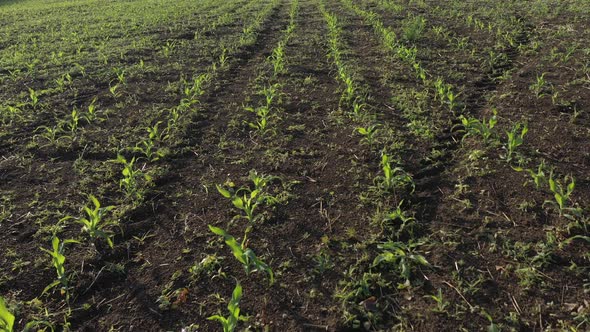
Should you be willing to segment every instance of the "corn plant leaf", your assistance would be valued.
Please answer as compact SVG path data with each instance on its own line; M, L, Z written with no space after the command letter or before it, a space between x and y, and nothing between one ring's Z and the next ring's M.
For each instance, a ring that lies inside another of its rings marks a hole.
M0 330L3 331L12 332L15 318L15 316L11 313L9 311L5 304L4 300L1 296L0 299Z
M567 188L568 194L568 195L572 193L575 188L575 182L572 178L572 182L570 184L569 183Z
M231 193L229 191L218 185L216 185L216 187L218 191L223 197L227 198L231 198Z
M220 228L213 226L209 225L209 229L214 233L223 237L225 242L230 248L233 254L239 262L245 265L249 265L245 257L243 249L241 247L234 237L229 234L224 230Z
M421 264L421 265L428 266L430 265L428 261L421 255L411 255L411 258Z
M235 196L232 200L233 205L239 209L243 209L244 207L244 200L242 198Z

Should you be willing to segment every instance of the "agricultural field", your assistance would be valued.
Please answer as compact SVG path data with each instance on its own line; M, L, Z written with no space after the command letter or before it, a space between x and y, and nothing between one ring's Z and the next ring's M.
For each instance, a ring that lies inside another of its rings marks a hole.
M13 0L0 3L0 331L590 331L590 2L583 0L447 0L175 0Z

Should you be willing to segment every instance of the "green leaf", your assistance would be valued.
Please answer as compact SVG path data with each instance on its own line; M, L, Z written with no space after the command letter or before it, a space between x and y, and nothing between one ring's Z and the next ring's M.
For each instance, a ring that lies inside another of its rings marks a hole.
M554 196L556 201L561 209L563 208L565 202L563 198L563 196L558 193L555 193Z
M51 289L55 287L60 284L60 281L58 280L53 281L52 283L45 287L43 291L42 290L42 294L44 294L46 293Z
M88 196L93 203L95 207L95 208L99 209L101 205L100 204L100 203L97 198L93 195Z
M216 187L218 191L223 197L227 198L231 198L231 193L229 191L218 185L216 185Z
M550 176L549 181L550 190L553 192L556 192L556 184L553 178L551 177L553 176Z
M240 209L243 209L244 207L244 203L243 199L239 197L236 197L232 199L232 204L233 202L234 206Z
M224 237L225 243L229 246L237 260L241 262L242 264L246 265L248 264L244 256L244 252L242 248L238 243L235 238L222 229L214 226L208 225L209 229L216 234Z
M226 323L227 325L227 319L219 315L215 315L208 317L207 320L216 321L218 321L225 325Z
M575 182L572 177L572 182L568 185L567 190L568 190L568 194L570 194L575 188Z
M241 299L242 295L242 287L240 283L238 282L232 293L232 299L228 305L228 309L231 313L232 312L236 309ZM239 313L239 309L238 307L238 311Z
M429 263L423 256L419 255L413 255L413 258L422 265L427 266L431 265Z
M4 299L0 296L0 330L9 332L13 332L13 328L15 317L12 313L10 313L7 307L6 307Z
M218 235L223 236L225 237L227 234L223 229L210 225L208 225L209 229L214 233Z

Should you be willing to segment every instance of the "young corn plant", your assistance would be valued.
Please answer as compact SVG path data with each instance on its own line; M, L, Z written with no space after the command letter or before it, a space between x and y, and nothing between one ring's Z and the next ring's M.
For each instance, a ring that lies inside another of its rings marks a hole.
M453 112L457 108L458 104L457 97L459 96L458 92L457 94L451 89L453 88L448 88L447 91L446 95L448 107L449 107L449 111ZM424 76L420 78L425 82L426 81L426 77Z
M88 197L94 206L93 208L86 206L82 207L87 216L78 219L77 222L83 225L82 232L87 233L93 241L98 238L102 238L106 241L110 248L113 248L113 240L114 235L112 231L108 230L109 227L118 225L117 221L105 220L104 216L106 213L114 209L114 206L101 207L101 204L95 196L91 195Z
M339 75L341 80L345 85L344 89L341 96L340 104L348 105L352 105L356 98L357 93L357 89L356 84L354 79L347 71L345 67L339 67Z
M204 73L197 76L193 78L192 82L188 82L182 78L182 82L184 87L182 93L183 93L183 97L180 102L179 106L180 110L188 110L194 105L199 103L201 97L204 93L204 85L210 80L210 76L208 73Z
M430 263L420 254L415 250L424 243L411 242L407 244L402 242L387 242L377 247L384 251L374 259L373 266L374 267L384 264L392 264L396 269L404 280L404 284L398 284L398 288L402 289L411 286L411 276L417 268L421 266L430 266Z
M493 129L497 123L497 111L493 110L493 115L490 119L486 120L485 118L481 121L475 118L467 118L462 115L460 116L461 124L464 128L465 132L464 138L470 135L481 135L486 145L493 134L492 128Z
M207 318L208 320L217 321L221 324L224 332L233 332L236 328L240 320L245 320L244 316L240 316L240 312L239 303L241 299L242 295L242 287L238 281L232 293L232 297L227 307L229 313L228 317L224 317L220 315L214 315Z
M249 178L254 185L254 189L244 186L234 191L230 183L230 188L226 189L219 185L215 185L218 191L223 197L230 199L235 207L243 211L245 215L239 217L245 218L251 225L263 216L255 213L260 204L266 204L270 206L277 204L279 199L267 193L265 189L270 182L280 178L272 176L260 175L254 170L249 173Z
M535 171L531 169L527 169L528 172L532 178L536 189L540 189L542 185L543 185L548 182L547 181L546 173L547 167L544 160L542 160L538 167L536 171ZM552 175L552 170L551 173Z
M509 162L513 160L515 154L516 148L522 145L524 141L524 137L528 131L528 125L525 123L524 125L520 123L516 123L511 130L506 132L508 140L504 148L506 150L506 154L502 158Z
M542 73L541 75L537 75L536 77L536 81L532 84L529 87L531 91L533 91L537 98L540 98L548 94L549 94L549 89L550 91L549 85L545 78L546 73Z
M30 103L33 108L36 108L39 103L39 101L40 93L31 88L28 88L29 92L29 97L31 101Z
M143 140L134 147L133 151L142 153L146 157L148 161L155 161L165 156L164 150L159 150L155 147L157 143L164 140L168 138L167 129L160 131L158 126L163 122L159 121L155 125L151 127L147 127L146 130L148 133L148 137Z
M222 229L214 226L208 225L209 228L213 233L223 237L226 244L231 250L235 258L242 264L247 275L254 272L261 271L267 273L269 277L270 284L274 284L274 274L272 270L268 265L258 258L254 252L249 248L247 248L246 239L246 235L241 244L231 235Z
M122 68L114 68L113 70L117 78L118 83L124 85L126 85L126 71Z
M65 266L66 256L64 255L65 249L65 244L75 243L79 243L78 241L70 239L61 242L58 237L54 236L52 240L52 250L42 248L40 249L44 251L50 255L52 262L53 267L56 269L57 275L57 279L46 287L43 291L43 295L44 294L53 288L61 285L60 291L61 295L66 295L66 298L69 299L69 283L70 279L68 275L65 270Z
M253 122L247 122L250 127L256 130L259 134L263 136L273 129L268 128L269 122L272 115L271 113L275 108L274 104L280 104L280 86L279 82L264 88L260 93L260 94L264 96L264 101L262 106L256 107L246 107L244 109L257 115L257 121Z
M228 62L229 58L228 54L229 52L227 48L223 47L222 52L220 55L218 61L220 69L221 68L225 67Z
M272 53L269 57L268 59L271 63L273 67L273 74L275 77L280 74L284 73L285 69L285 62L284 60L285 56L284 43L282 40L275 49L273 49Z
M436 307L433 312L444 313L445 313L447 308L450 304L448 301L445 301L442 292L441 288L438 288L438 290L437 295L428 295L424 296L433 299L436 303Z
M117 98L121 96L122 94L119 90L120 85L118 84L114 84L116 85L112 85L109 87L109 91L114 98Z
M426 21L423 17L419 16L415 16L417 17L413 17L406 19L402 23L403 36L402 34L403 39L409 42L414 42L418 40L421 36L425 29Z
M47 145L54 146L58 144L60 139L70 138L66 135L65 135L62 122L59 122L56 126L50 127L46 126L42 126L38 127L35 131L42 131L42 134L37 134L32 137L41 137L48 141Z
M78 130L81 117L81 115L79 111L75 106L71 111L69 119L65 122L65 127L69 130L72 135Z
M376 135L379 130L380 124L373 124L366 127L357 127L356 130L360 135L362 135L361 143L364 144L369 145L367 146L372 147L375 142L376 138Z
M151 181L151 177L147 174L146 175L142 169L136 169L135 164L136 160L134 156L129 162L126 158L119 154L115 162L122 164L124 168L123 167L122 173L123 177L119 183L121 189L123 189L127 197L139 200L141 200L143 196L143 191L140 187L140 181L142 177L147 182Z
M357 119L361 119L367 106L367 104L363 102L366 98L363 96L359 96L353 101L352 106L352 113Z
M264 88L263 89L261 93L265 98L265 102L267 107L270 108L272 104L273 105L277 104L277 105L281 103L281 85L280 83L276 83Z
M415 189L415 185L411 176L400 167L392 167L392 163L389 156L383 152L382 157L380 164L383 172L383 176L376 176L375 181L380 189L386 192L391 192L397 189L401 189L406 188L411 185L412 189L412 193Z
M542 205L551 205L555 207L558 211L560 216L564 216L573 219L574 216L569 213L572 213L579 216L580 212L578 208L570 207L568 203L573 192L575 188L576 183L574 178L570 175L565 176L563 183L560 181L555 179L553 175L553 171L551 171L548 182L550 190L554 197L554 201L546 200Z
M416 223L416 219L406 211L404 211L401 207L404 201L402 199L397 206L395 210L389 213L383 218L384 224L397 223L395 232L394 234L397 239L400 239L403 234L407 232L410 238L413 238L414 230Z
M97 98L94 98L87 108L87 112L86 113L82 115L82 118L89 124L94 121L98 119L99 119L99 114L97 110L96 109L96 104Z
M14 327L15 316L9 311L5 303L4 299L0 296L0 332L12 332Z
M268 127L269 120L271 109L266 106L260 106L258 107L245 107L245 110L253 113L257 116L257 120L253 122L247 122L249 127L256 130L262 137L271 130Z

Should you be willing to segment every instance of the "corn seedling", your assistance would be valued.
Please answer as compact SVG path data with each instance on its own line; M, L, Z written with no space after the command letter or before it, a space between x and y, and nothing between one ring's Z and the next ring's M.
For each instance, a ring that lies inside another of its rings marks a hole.
M520 123L516 123L509 132L506 132L508 140L505 146L506 153L503 157L508 163L512 160L514 156L516 148L522 145L524 141L524 137L528 131L528 125L525 123L524 125Z
M361 101L365 98L360 97L356 97L352 105L352 113L355 117L359 118L362 116L363 112L367 106L368 105L364 103Z
M109 88L109 90L111 94L114 98L117 98L121 96L121 94L118 90L119 88L119 84L114 84L116 85L111 85Z
M0 332L12 332L14 327L14 323L15 317L8 309L3 298L1 296L0 299Z
M374 259L373 266L374 267L378 266L384 263L394 265L402 278L405 280L403 284L398 284L398 288L408 288L411 284L410 280L413 272L417 267L424 266L430 266L429 262L421 255L417 253L416 248L424 243L412 243L406 244L402 242L387 242L377 247L384 251Z
M403 35L403 39L409 42L414 42L418 40L422 34L425 28L426 21L423 17L418 16L412 17L407 19L402 22L403 26L402 25Z
M215 185L218 191L223 197L230 199L235 207L243 211L245 215L240 217L245 218L251 224L263 216L255 214L257 207L262 204L266 204L271 206L278 203L278 199L272 195L268 194L265 190L270 181L279 178L272 176L259 175L256 171L250 171L249 178L254 185L254 189L245 186L233 191L231 186L229 190L219 185Z
M542 73L539 77L539 75L536 76L536 81L532 84L529 86L530 90L534 92L537 97L540 98L544 96L548 93L548 83L545 79L545 77L546 73Z
M246 241L242 241L240 245L235 238L222 229L214 226L209 225L208 227L213 233L223 237L226 244L231 250L234 256L243 266L247 275L253 272L261 271L268 274L271 286L274 282L274 275L272 269L268 265L258 258L252 250L246 247Z
M374 124L366 127L357 127L356 130L359 134L363 136L362 140L361 138L361 143L366 144L373 147L374 141L375 143L376 133L380 130L377 128L381 125L377 124Z
M457 98L459 94L455 94L452 90L450 86L449 86L447 90L446 96L448 105L451 112L455 110L458 104L457 102ZM424 81L426 81L425 77L421 79Z
M120 68L114 68L113 70L117 78L118 83L124 85L126 85L126 72L124 69Z
M225 67L229 59L228 53L228 49L224 47L223 46L222 52L219 57L218 61L219 65L221 68Z
M166 45L163 45L161 49L162 54L167 58L171 55L172 51L174 50L176 46L176 42L174 41L166 41Z
M98 113L96 110L96 104L97 98L94 98L87 108L87 110L86 114L83 114L82 117L88 124L98 119Z
M81 118L81 114L80 113L76 107L74 107L71 112L69 118L65 123L66 128L70 131L71 134L73 134L78 130L79 124Z
M415 46L410 48L400 45L400 46L397 50L397 55L399 58L407 63L412 64L416 63L417 49Z
M387 224L393 222L400 222L399 226L396 227L395 236L399 239L407 228L410 237L413 237L413 229L415 225L416 219L407 212L401 209L404 200L401 200L397 206L395 211L389 213L384 217L383 222Z
M66 86L70 86L72 83L72 78L70 74L68 73L61 75L60 77L54 80L56 84L58 87L59 91L64 91Z
M191 106L199 103L201 97L204 93L203 87L210 79L210 75L205 73L197 76L190 83L183 79L182 81L184 86L183 92L184 96L180 103L181 109L187 109Z
M79 218L77 222L83 225L82 230L83 232L88 233L91 239L102 238L108 243L109 247L113 248L113 233L105 228L113 225L117 225L117 222L108 220L104 220L104 215L115 208L114 206L101 207L101 204L95 196L91 195L88 197L94 206L93 208L86 206L83 209L86 214L86 217Z
M262 95L265 97L266 105L270 109L271 105L278 104L282 103L280 99L281 95L280 91L281 87L280 83L276 83L262 89Z
M442 313L446 312L446 308L448 307L450 303L449 302L444 300L441 288L438 288L438 292L437 295L428 295L424 296L433 299L436 303L436 307L434 310L434 312Z
M549 184L549 188L554 197L554 201L547 200L542 204L547 206L547 204L555 206L559 212L559 215L562 216L570 217L572 216L563 212L570 211L575 211L577 209L568 207L568 202L575 188L575 180L572 176L568 175L563 179L563 185L561 181L554 179L553 171L551 171L548 182Z
M239 303L241 299L242 295L242 287L238 281L232 293L232 297L227 307L229 314L227 318L220 315L214 315L207 318L209 320L218 321L222 326L224 332L232 332L236 329L237 325L240 320L245 320L245 317L240 316L240 312Z
M488 121L484 117L483 122L475 118L467 118L462 115L460 117L461 123L465 130L465 135L462 137L464 138L470 135L481 135L486 145L493 133L492 130L497 123L497 111L493 110L493 115Z
M165 156L165 152L156 149L156 143L167 138L167 129L160 132L159 128L158 128L162 121L158 121L155 125L151 127L147 127L146 130L148 133L148 137L136 145L133 149L133 151L142 153L149 161L155 161Z
M43 132L40 134L38 134L33 137L39 137L39 136L47 140L50 143L47 145L51 145L56 146L60 138L66 138L69 136L62 135L64 132L63 127L63 123L58 123L57 125L52 127L44 126L39 127L34 131L38 131L40 130Z
M42 248L40 249L44 251L49 254L52 260L52 264L56 270L57 274L57 279L46 287L43 291L43 294L53 288L57 286L61 286L60 292L63 296L65 294L68 299L69 297L69 277L65 270L65 266L66 256L64 255L65 249L65 244L75 243L79 243L78 241L70 239L61 242L59 238L54 236L52 240L52 250Z
M245 110L253 113L257 116L257 120L253 122L247 122L249 127L256 130L259 134L264 135L269 131L268 127L268 123L270 115L270 108L265 106L255 107L245 107Z
M273 49L272 53L268 58L271 63L272 63L273 67L273 72L274 76L276 76L284 72L285 68L284 57L285 59L284 46L284 42L281 41L275 49Z
M536 171L534 171L531 169L527 170L530 175L532 178L535 185L536 189L540 189L543 184L547 183L547 178L545 173L547 166L546 168L545 162L546 161L542 160L538 167Z
M447 87L448 87L440 77L435 80L433 84L435 89L435 100L438 99L441 101L441 105L443 103L446 97L447 93Z
M138 199L142 199L143 193L139 186L139 179L143 177L147 182L151 181L151 177L143 172L143 170L135 168L135 162L136 160L134 156L129 162L125 157L119 154L115 161L122 164L124 167L122 171L123 178L119 181L120 188L123 188L125 192L127 197Z
M270 129L268 128L269 120L271 116L271 112L274 108L274 104L280 104L280 85L281 84L277 83L266 87L259 93L265 97L264 104L258 107L245 107L245 111L246 110L255 114L258 118L256 122L247 122L250 127L257 130L261 135L265 135Z
M35 107L38 105L40 93L31 88L28 88L29 92L29 97L31 101L31 106Z
M354 101L356 96L357 90L355 83L355 81L352 76L351 76L345 71L344 67L341 67L340 75L340 79L344 82L345 86L344 90L342 94L340 102L346 105L350 105ZM357 111L356 108L353 112L356 114L360 109L360 107Z
M383 172L383 176L377 176L375 180L380 188L381 189L387 192L393 191L393 190L410 186L412 187L412 192L414 191L415 187L412 177L400 167L392 167L392 162L387 154L383 153L382 158L380 164Z
M20 106L14 106L8 105L6 106L0 106L0 119L2 123L5 123L15 118L20 117L20 115L21 111Z

